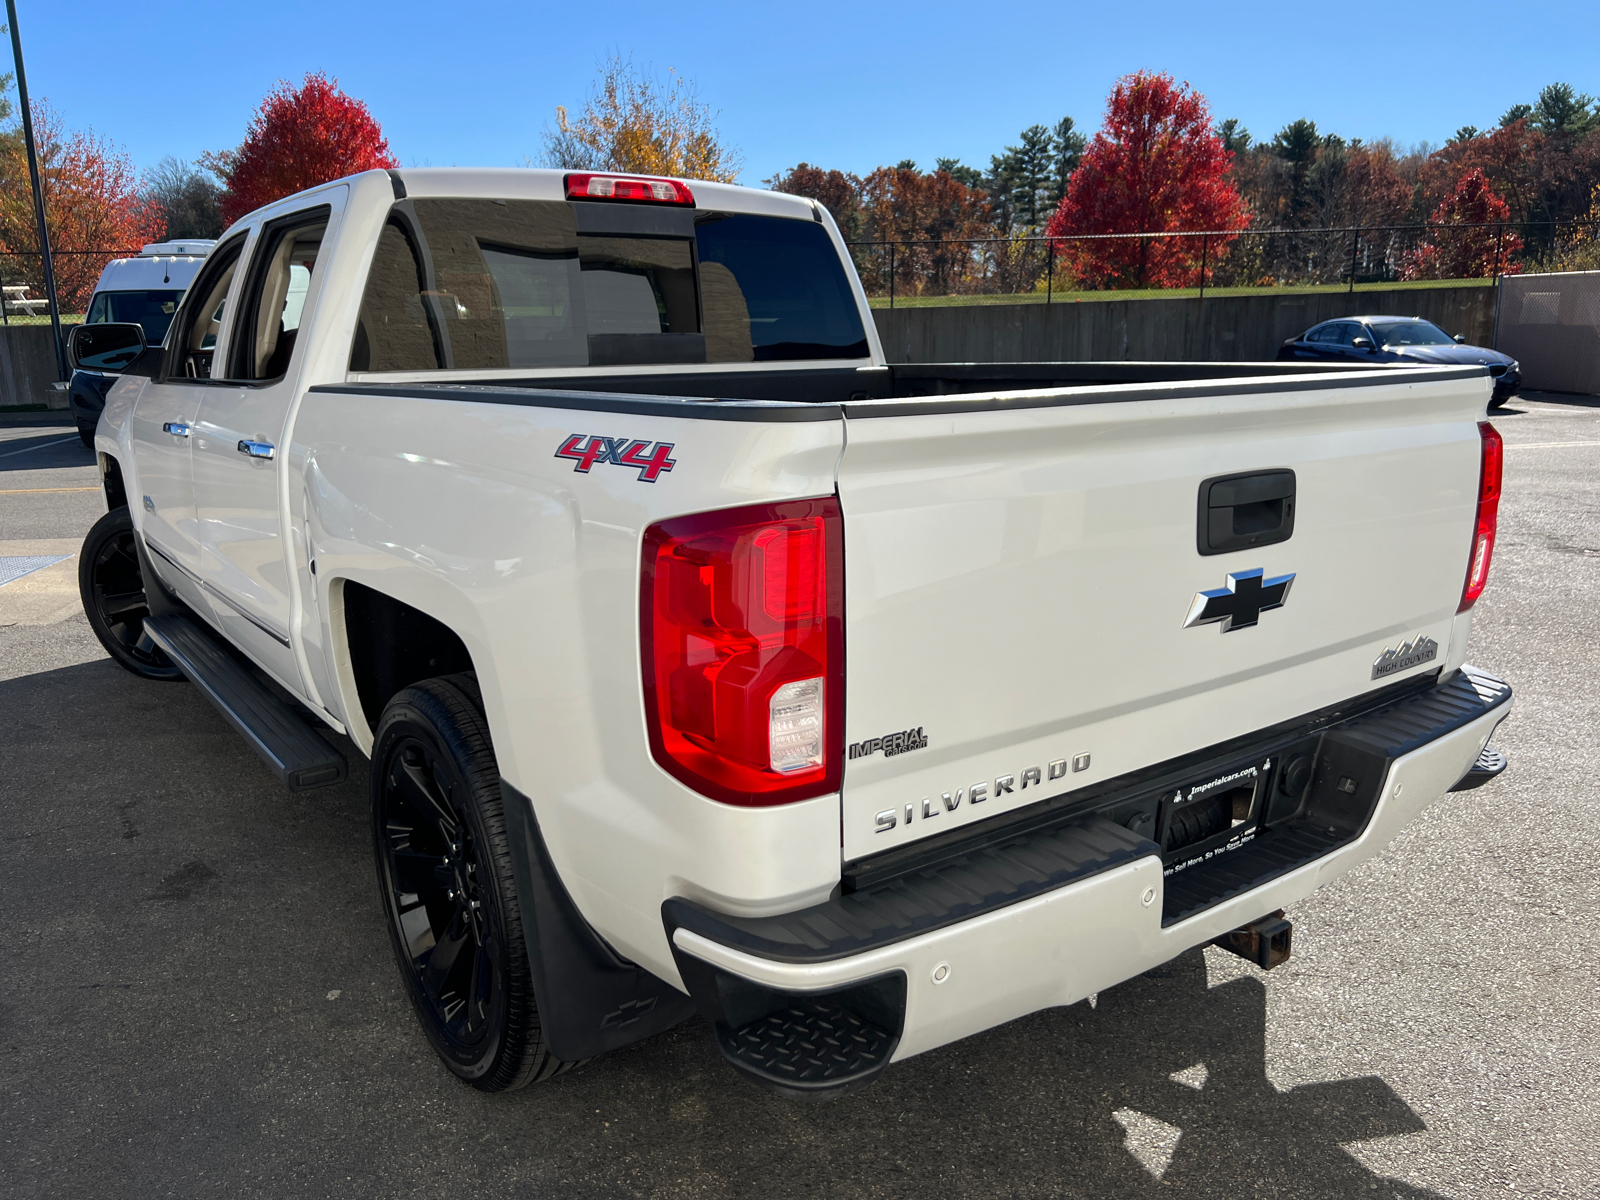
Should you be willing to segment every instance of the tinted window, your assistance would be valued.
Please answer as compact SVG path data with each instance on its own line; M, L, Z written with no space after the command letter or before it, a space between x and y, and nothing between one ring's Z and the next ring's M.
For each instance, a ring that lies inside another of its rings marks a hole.
M85 323L138 323L143 327L147 344L158 345L163 341L184 292L178 289L99 292L94 295Z
M812 221L701 214L695 238L578 233L572 208L562 201L416 200L397 203L376 248L352 348L352 371L591 366L753 361L864 356L868 350L848 279L823 228Z
M857 306L844 268L824 227L816 221L732 214L696 227L707 322L708 356L713 361L759 361L864 357L869 353Z
M1372 325L1373 332L1384 347L1415 345L1454 345L1454 339L1432 324L1423 320Z
M1360 325L1350 322L1341 322L1334 326L1335 336L1333 340L1340 344L1348 346L1352 344L1355 337L1364 336L1365 332Z
M1311 342L1332 342L1337 340L1337 326L1333 324L1327 324L1313 329L1304 339Z

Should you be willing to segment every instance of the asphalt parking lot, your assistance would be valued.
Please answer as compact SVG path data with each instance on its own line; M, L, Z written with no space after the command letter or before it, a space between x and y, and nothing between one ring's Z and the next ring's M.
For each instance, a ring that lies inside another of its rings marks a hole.
M1494 785L1440 800L1385 853L1294 910L1296 957L1269 975L1215 950L1193 953L1086 1003L1033 1016L895 1066L873 1087L828 1105L795 1105L753 1090L725 1068L699 1021L517 1094L487 1097L459 1083L436 1062L403 1001L381 921L368 841L363 762L350 747L355 782L291 797L191 686L142 682L111 665L77 609L73 557L0 586L0 921L7 943L0 983L0 1191L7 1197L815 1197L1265 1197L1600 1196L1600 741L1600 399L1532 395L1494 417L1509 446L1493 578L1479 608L1471 659L1514 683L1516 708L1496 739L1512 766ZM103 508L91 459L68 425L0 426L0 558L69 556Z

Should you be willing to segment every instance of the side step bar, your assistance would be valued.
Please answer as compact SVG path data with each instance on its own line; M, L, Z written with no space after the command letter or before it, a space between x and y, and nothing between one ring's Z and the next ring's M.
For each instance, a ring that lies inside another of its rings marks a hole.
M178 613L147 618L143 628L160 649L244 737L292 793L340 783L348 774L346 758L320 737L289 703L278 697L196 620Z

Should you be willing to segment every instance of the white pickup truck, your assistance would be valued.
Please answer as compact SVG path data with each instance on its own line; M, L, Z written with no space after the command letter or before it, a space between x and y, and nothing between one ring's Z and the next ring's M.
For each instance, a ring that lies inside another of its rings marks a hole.
M1284 909L1380 850L1427 804L1504 768L1488 738L1510 709L1507 684L1465 664L1472 609L1490 569L1502 444L1484 418L1492 383L1484 367L1318 369L1304 364L888 364L837 226L808 199L717 184L582 173L427 169L364 173L289 198L242 219L212 250L161 347L144 348L137 325L82 326L73 354L120 362L95 438L108 506L80 560L85 611L111 656L140 675L198 685L292 789L338 783L347 763L317 726L343 734L368 757L376 873L402 978L427 1037L453 1072L483 1090L514 1088L702 1013L732 1066L786 1096L831 1096L903 1059L1048 1006L1068 1005L1213 941L1270 968L1291 949Z

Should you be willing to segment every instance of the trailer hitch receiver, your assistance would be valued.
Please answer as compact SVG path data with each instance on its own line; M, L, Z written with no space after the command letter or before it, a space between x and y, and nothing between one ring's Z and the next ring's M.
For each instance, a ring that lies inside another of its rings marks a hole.
M1214 944L1254 963L1264 970L1269 970L1289 960L1292 948L1292 924L1285 917L1282 909L1232 931L1215 940Z

